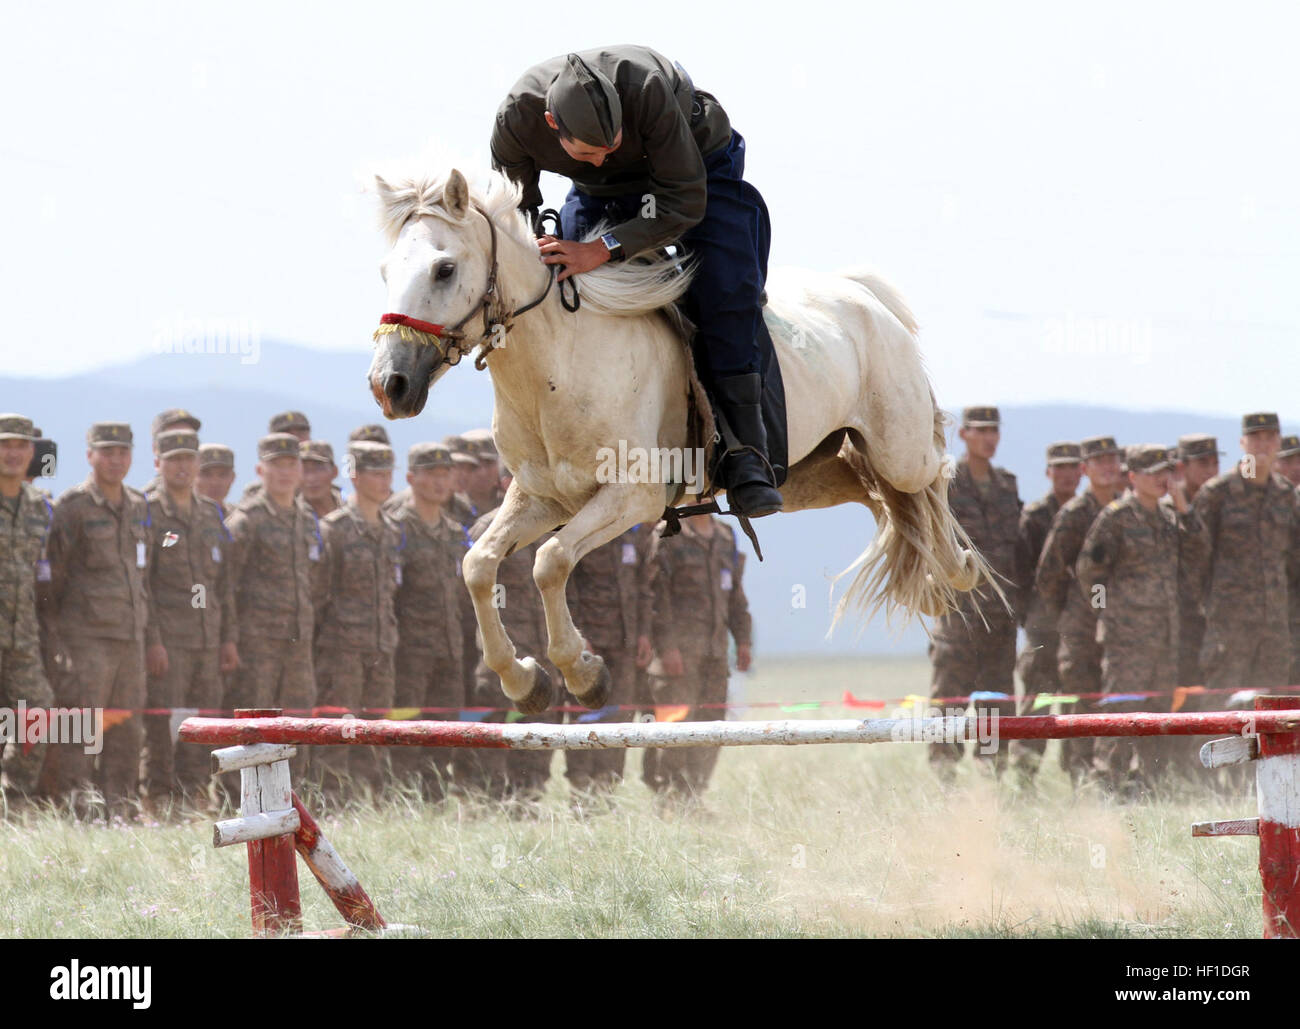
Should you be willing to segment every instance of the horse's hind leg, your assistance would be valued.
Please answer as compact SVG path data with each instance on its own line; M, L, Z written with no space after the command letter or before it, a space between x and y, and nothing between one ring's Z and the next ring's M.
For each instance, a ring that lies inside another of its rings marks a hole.
M463 563L464 580L472 599L482 639L484 662L500 678L504 692L521 712L535 714L547 709L552 703L554 689L547 674L531 655L518 661L515 648L506 631L494 600L497 567L518 546L525 546L556 525L563 516L550 502L526 495L512 482L501 507L489 528L465 556Z
M644 486L612 484L602 487L584 507L558 533L539 548L534 568L534 578L542 595L548 629L548 657L560 671L570 692L587 708L600 708L607 702L610 689L610 675L601 657L584 650L583 640L574 623L567 604L565 587L572 570L585 555L635 525L658 520L664 508L663 486L654 484Z

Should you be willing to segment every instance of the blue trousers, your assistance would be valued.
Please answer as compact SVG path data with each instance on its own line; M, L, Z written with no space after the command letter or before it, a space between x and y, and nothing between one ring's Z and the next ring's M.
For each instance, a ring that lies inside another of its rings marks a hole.
M695 342L696 365L705 381L760 371L759 333L764 330L759 300L765 284L771 234L770 217L762 197L752 185L744 181L745 140L734 130L729 144L706 157L707 201L705 217L679 240L694 260L696 268L694 279L683 301L686 312L698 327ZM565 239L580 239L602 220L617 223L639 216L643 201L640 193L606 197L589 196L572 187L560 212L561 233Z

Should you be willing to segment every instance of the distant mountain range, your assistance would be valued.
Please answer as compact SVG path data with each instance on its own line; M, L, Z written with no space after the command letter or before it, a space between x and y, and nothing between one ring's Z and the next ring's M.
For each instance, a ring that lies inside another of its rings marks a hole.
M153 415L169 407L189 408L203 421L202 440L230 444L236 451L236 495L253 476L256 440L266 432L269 416L285 409L305 410L312 422L314 435L331 441L339 453L354 426L383 420L363 381L370 360L367 352L320 351L277 341L263 341L248 364L238 353L156 353L125 365L55 379L0 376L1 408L30 415L60 447L59 474L45 484L57 494L86 477L84 434L94 420L130 421L136 435L135 465L128 481L140 486L153 475L148 436ZM895 633L881 619L861 629L845 624L829 642L824 637L830 623L829 578L852 562L874 535L873 521L864 508L855 506L769 517L755 524L766 558L761 564L750 555L744 583L755 621L757 649L772 655L907 654L925 650L925 634L917 625ZM1181 433L1214 432L1229 461L1238 454L1239 420L1168 411L1135 412L1096 406L1002 406L1003 439L996 461L1018 476L1021 496L1026 502L1046 492L1044 450L1052 441L1109 433L1122 443L1163 442L1172 445ZM399 455L399 483L405 449L417 442L491 423L491 381L466 361L442 378L421 417L386 424ZM961 404L986 402L983 397L945 398L955 413ZM806 593L806 607L795 604L800 593ZM949 447L961 452L954 431ZM738 530L742 550L751 550Z

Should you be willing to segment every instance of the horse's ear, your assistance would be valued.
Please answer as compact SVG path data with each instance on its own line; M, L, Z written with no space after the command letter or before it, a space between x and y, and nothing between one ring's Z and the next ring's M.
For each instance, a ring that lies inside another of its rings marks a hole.
M442 202L444 208L454 217L458 219L464 218L468 210L470 201L468 184L464 176L457 169L453 169L450 173L443 191Z
M379 174L375 174L374 179L376 192L380 199L385 202L389 201L395 192L392 186Z

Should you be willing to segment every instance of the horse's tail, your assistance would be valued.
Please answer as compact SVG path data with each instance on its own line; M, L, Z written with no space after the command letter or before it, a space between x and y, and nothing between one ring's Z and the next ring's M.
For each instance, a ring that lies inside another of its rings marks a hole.
M892 315L915 337L918 332L919 326L911 310L897 289L880 275L869 269L856 267L839 271L840 275L863 286L871 292ZM940 445L942 451L943 441L941 436Z
M874 472L859 440L850 432L850 445L840 452L867 492L867 503L879 523L876 537L854 563L834 578L835 582L853 572L853 579L835 607L831 630L851 607L867 620L883 606L888 620L898 611L909 619L917 614L940 615L956 609L959 592L969 591L982 581L989 583L1003 604L1007 603L995 575L950 510L947 498L952 462L944 461L934 479L917 493L904 493ZM945 450L945 414L935 406L933 442L939 455Z

